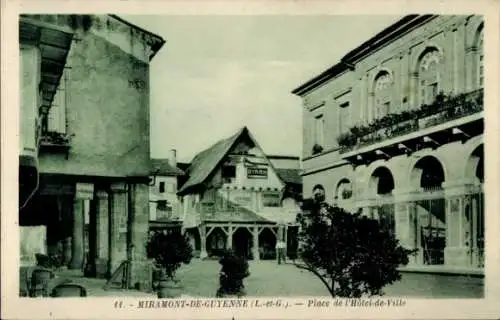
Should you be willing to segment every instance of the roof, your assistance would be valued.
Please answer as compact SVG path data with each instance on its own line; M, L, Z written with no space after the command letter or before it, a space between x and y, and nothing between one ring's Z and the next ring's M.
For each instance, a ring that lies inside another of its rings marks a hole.
M269 159L273 159L290 160L299 160L301 159L297 156L278 155L277 155L267 155L265 156Z
M146 36L148 40L147 42L151 49L151 53L149 57L150 60L155 56L157 52L161 49L166 42L163 38L155 34L136 25L122 18L115 14L109 14L109 16L121 22L122 23L127 25L142 33Z
M245 134L251 139L255 146L261 149L257 142L251 134L248 128L245 126L235 134L228 138L219 141L207 149L197 154L193 159L190 166L186 171L186 173L189 177L188 179L181 188L178 193L180 195L188 193L190 189L200 185L204 182L217 167L239 138ZM273 163L268 164L275 170Z
M236 140L242 134L244 130L249 130L245 127L230 137L219 141L207 149L197 154L193 159L190 166L186 171L186 174L190 176L178 192L180 194L185 193L189 189L203 183L213 171L233 145Z
M414 15L406 15L394 23L387 27L352 50L350 51L335 64L326 70L293 90L292 93L300 96L315 88L345 71L354 69L355 63L367 55L379 49L391 41L397 36L403 35L411 30L415 27L438 16L436 15Z
M168 160L169 159L151 159L151 174L153 174L161 176L178 176L186 174L182 171L182 170L177 167L175 167L171 166Z
M280 179L287 184L302 184L302 178L300 174L300 169L275 168L276 172Z

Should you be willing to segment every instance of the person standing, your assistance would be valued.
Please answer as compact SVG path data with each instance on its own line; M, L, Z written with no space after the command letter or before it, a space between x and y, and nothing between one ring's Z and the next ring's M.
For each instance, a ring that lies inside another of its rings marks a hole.
M285 254L286 246L285 242L281 239L278 239L276 243L276 250L278 262L278 264L281 264L282 259L284 264L285 262L286 264L286 259Z

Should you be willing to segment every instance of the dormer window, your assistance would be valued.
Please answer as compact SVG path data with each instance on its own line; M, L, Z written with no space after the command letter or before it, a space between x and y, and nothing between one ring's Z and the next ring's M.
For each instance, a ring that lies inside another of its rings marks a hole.
M226 165L222 166L222 173L221 171L223 181L226 182L230 182L231 180L232 179L236 177L236 166L234 165Z

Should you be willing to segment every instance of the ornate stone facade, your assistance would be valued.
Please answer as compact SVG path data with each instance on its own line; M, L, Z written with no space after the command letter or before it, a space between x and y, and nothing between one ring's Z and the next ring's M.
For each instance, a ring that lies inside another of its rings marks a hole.
M442 264L451 266L482 267L484 247L483 150L483 113L482 16L406 16L394 24L394 29L387 28L348 54L338 64L292 91L303 99L304 110L303 153L303 191L305 197L309 197L315 184L322 184L326 191L327 201L334 202L352 211L357 210L380 220L388 227L392 228L402 243L409 247L419 249L419 253L412 261L413 265ZM323 151L313 155L314 119L321 115L325 118ZM347 192L339 190L347 185L351 189ZM343 96L342 105L338 101L339 94Z

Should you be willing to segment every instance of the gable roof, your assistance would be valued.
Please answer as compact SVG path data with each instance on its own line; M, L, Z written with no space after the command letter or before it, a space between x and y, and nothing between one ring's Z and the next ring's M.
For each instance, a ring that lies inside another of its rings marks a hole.
M193 159L190 166L186 171L186 173L189 177L177 194L183 194L190 189L204 182L213 171L233 145L245 130L249 131L245 126L237 132L237 133L230 137L219 141L207 149L197 154Z
M160 159L156 158L158 159L151 159L151 174L153 174L161 176L178 176L186 174L182 171L182 170L177 167L175 167L171 166L168 160L169 159Z
M189 192L189 190L203 183L217 167L236 142L242 135L246 134L256 147L262 150L262 149L251 134L248 128L245 126L235 134L228 138L219 141L207 149L197 154L193 159L190 166L186 171L186 175L190 176L178 192L179 195L185 194ZM272 169L276 170L270 161L268 161Z
M300 169L279 168L276 168L276 172L278 176L284 183L289 184L302 184L302 178L300 174Z

